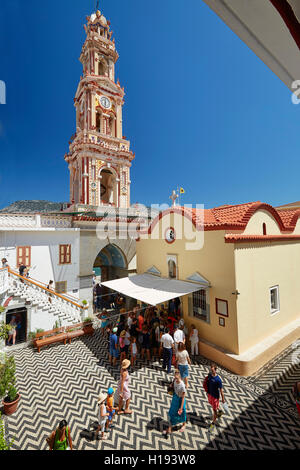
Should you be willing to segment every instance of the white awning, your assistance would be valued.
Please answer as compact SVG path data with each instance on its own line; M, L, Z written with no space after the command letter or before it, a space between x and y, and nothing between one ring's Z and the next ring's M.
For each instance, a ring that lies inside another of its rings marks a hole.
M129 297L139 300L147 304L154 306L175 298L189 294L208 287L208 285L183 281L172 279L163 278L149 274L142 274L100 283L102 285Z

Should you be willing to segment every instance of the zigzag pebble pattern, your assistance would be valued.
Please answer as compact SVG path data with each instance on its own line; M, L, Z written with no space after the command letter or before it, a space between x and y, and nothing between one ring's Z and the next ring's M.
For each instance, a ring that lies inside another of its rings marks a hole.
M97 414L97 397L100 391L105 391L110 386L116 387L119 376L119 367L114 368L109 365L107 359L107 343L97 330L93 337L86 337L73 341L71 345L54 345L43 349L40 354L29 348L14 352L17 368L17 384L21 397L18 410L14 415L5 418L9 431L9 436L15 438L13 449L36 450L48 449L45 439L61 419L67 419L71 429L75 449L86 450L193 450L210 449L253 450L266 449L271 450L300 449L299 423L294 404L280 395L259 383L259 377L249 379L233 375L228 371L220 368L219 373L223 380L225 396L230 410L220 419L213 432L209 432L208 425L212 412L201 383L207 374L209 362L200 356L191 366L187 402L188 425L184 433L176 432L167 438L162 435L162 431L167 425L167 413L172 398L166 393L167 382L172 378L163 371L158 361L149 364L138 360L136 368L130 372L133 415L116 417L114 429L110 431L108 440L102 442L94 440L93 431ZM279 361L276 366L275 376L280 370ZM277 377L279 385L281 377Z

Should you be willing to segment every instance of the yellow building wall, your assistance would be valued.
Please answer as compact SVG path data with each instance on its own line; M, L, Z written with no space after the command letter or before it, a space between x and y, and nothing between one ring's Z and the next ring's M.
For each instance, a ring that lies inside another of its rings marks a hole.
M242 234L249 235L263 235L263 223L267 224L266 225L266 229L267 235L280 235L281 233L280 229L277 222L272 215L268 212L264 210L260 210L253 214Z
M274 333L300 316L300 242L273 242L236 244L235 251L235 265L237 284L237 288L240 293L238 297L237 306L239 349L241 353ZM280 311L272 315L270 304L270 288L279 285L279 293Z
M208 289L210 308L210 324L189 315L188 302L188 296L182 298L184 318L188 326L194 323L199 332L199 337L233 353L238 354L238 346L236 312L236 296L231 293L235 291L234 244L224 244L224 231L212 231L204 232L204 244L202 249L195 250L186 250L186 243L192 242L184 237L178 240L183 217L177 213L162 218L160 222L156 225L151 236L147 239L141 239L137 244L137 273L142 274L154 265L160 271L162 277L168 277L167 255L177 255L178 271L178 279L185 280L196 272L209 281L213 287ZM216 313L215 301L216 297L228 301L229 317L225 319L225 327L219 326L219 317ZM177 237L174 243L168 244L164 238L165 229L171 226L175 228Z

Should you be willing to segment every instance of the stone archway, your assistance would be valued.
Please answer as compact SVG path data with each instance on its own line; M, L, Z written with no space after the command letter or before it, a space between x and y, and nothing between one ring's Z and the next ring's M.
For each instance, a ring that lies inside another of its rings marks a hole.
M103 248L98 254L94 262L93 269L95 273L98 282L106 282L104 281L125 277L128 275L128 262L125 255L119 247L115 245L110 243Z
M100 172L99 179L99 205L106 205L118 207L119 185L119 179L117 173L111 168L102 168Z

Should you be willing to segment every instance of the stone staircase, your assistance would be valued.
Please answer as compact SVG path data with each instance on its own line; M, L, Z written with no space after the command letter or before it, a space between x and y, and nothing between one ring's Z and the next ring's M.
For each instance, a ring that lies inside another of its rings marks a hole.
M51 313L59 326L67 326L81 322L84 317L84 314L86 310L83 306L67 297L48 290L46 287L39 283L30 279L24 278L10 269L8 270L7 295L10 296L19 298L32 305L37 307L39 311Z

